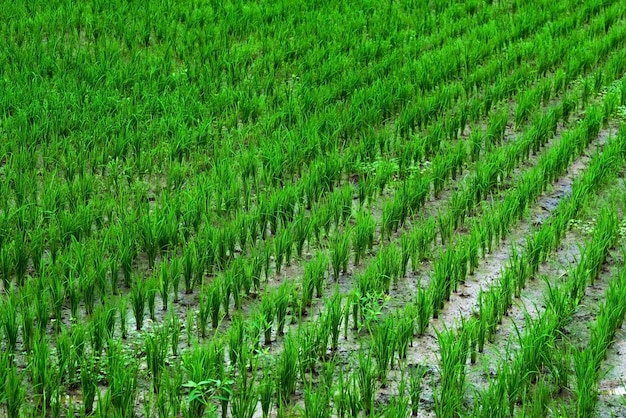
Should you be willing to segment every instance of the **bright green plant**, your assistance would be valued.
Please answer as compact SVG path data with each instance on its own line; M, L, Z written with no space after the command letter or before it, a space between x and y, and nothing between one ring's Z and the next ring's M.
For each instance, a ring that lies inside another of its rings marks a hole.
M350 250L350 233L346 233L344 234L335 234L331 239L330 247L331 257L331 262L333 270L333 276L336 282L338 281L340 272L346 273L349 260Z
M161 378L164 369L168 345L168 334L169 330L167 326L154 329L151 332L146 334L144 340L144 344L146 356L146 363L150 374L152 378L152 387L154 392L157 393L161 387Z
M359 350L358 357L358 363L356 373L356 380L358 385L360 396L360 405L365 415L369 415L372 411L374 406L374 401L376 382L376 376L370 355Z
M142 329L144 320L145 308L146 301L148 297L148 291L146 283L144 279L140 277L136 277L131 288L130 296L131 300L131 305L133 313L135 318L136 326L136 330L139 331Z

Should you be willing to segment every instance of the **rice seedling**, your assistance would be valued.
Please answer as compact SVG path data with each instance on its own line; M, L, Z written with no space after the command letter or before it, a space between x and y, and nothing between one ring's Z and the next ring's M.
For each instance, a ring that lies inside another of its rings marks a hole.
M405 395L406 389L406 381L403 373L398 388L398 396L390 401L385 411L384 416L388 417L401 418L406 418L410 415L409 398Z
M7 296L0 299L0 318L2 322L2 326L7 343L8 351L11 353L15 353L17 344L18 330L19 329L17 313L17 294L11 291L11 293L7 292Z
M264 296L261 301L260 313L263 321L262 325L264 336L265 345L270 345L272 340L272 327L274 320L275 313L274 298L273 294L269 293Z
M92 270L89 270L88 272L79 275L79 285L80 293L82 294L86 312L89 316L93 314L95 299L95 276Z
M466 332L457 333L452 331L445 330L441 332L437 332L438 341L440 349L440 369L441 381L435 397L435 410L438 416L459 416L463 407L463 401L466 383L466 364L468 352L468 340Z
M198 337L203 339L206 338L206 334L209 316L211 305L211 299L209 294L206 294L209 292L204 292L200 294L197 319Z
M253 366L251 376L246 373L239 373L234 383L234 387L230 404L230 408L232 416L244 418L252 418L256 410L259 395L256 380L257 370L256 365Z
M163 304L162 310L167 312L168 306L169 295L170 289L170 282L171 282L169 274L169 269L166 263L162 262L161 265L159 277L159 286L158 290Z
M274 295L273 301L276 312L276 335L280 336L284 335L284 328L286 321L287 314L289 306L289 302L293 287L293 283L287 279L279 286Z
M423 387L423 381L428 371L427 367L422 365L418 365L415 367L410 369L409 374L409 390L411 410L411 416L417 416L419 412L419 409Z
M259 394L261 406L262 414L263 418L269 417L272 405L272 401L275 391L275 381L272 375L267 372L265 372L259 386Z
M148 310L151 321L156 321L156 293L157 295L159 285L155 276L151 276L146 279L145 283L146 291L146 299L148 307Z
M415 307L408 304L400 315L399 313L395 319L396 325L395 337L396 343L396 349L398 353L398 359L402 361L406 360L408 347L412 344L415 326Z
M354 255L354 264L359 265L360 261L365 255L367 250L371 250L373 246L373 242L376 225L376 221L370 212L361 209L356 213L355 225L352 231L353 236L352 240Z
M297 380L297 376L295 372L297 370L298 354L299 347L295 338L288 334L285 339L283 351L276 360L275 369L276 374L274 387L276 392L277 404L282 405L287 404L291 396L295 393Z
M161 387L161 377L164 369L168 345L168 327L164 326L159 328L153 329L152 332L146 334L144 340L144 345L146 357L146 362L148 370L152 377L152 387L154 392L157 393Z
M131 303L131 307L135 318L136 326L136 331L141 331L143 326L145 310L146 299L148 298L148 291L146 283L143 278L137 277L133 282L133 287L132 285L130 295Z
M189 395L187 400L190 413L194 416L202 416L209 407L213 407L213 400L221 400L224 394L223 391L229 392L233 382L226 375L224 363L224 342L218 335L203 346L196 345L190 350L183 355L182 367L186 371L188 382L182 386L190 389ZM207 375L212 377L207 379Z
M91 415L97 390L97 375L93 357L88 356L81 360L80 372L81 392L82 390L83 400L82 404L83 408L83 412L85 416Z
M51 363L51 357L48 336L39 332L35 334L34 340L33 349L29 357L29 371L36 403L36 407L39 411L46 410L49 406L54 383L53 366Z
M89 335L91 342L92 349L96 356L100 356L104 347L107 337L106 325L105 320L105 313L104 308L99 308L95 311L91 322L88 323L89 329Z
M369 330L372 340L372 346L371 353L376 361L377 369L377 376L381 383L382 387L386 387L388 373L393 364L393 357L397 338L394 325L395 318L391 317L387 317Z
M350 232L343 234L335 234L331 239L330 247L331 257L331 262L333 270L333 276L336 282L338 281L340 272L346 274L349 260L350 250Z
M326 315L322 323L330 329L331 339L331 350L335 351L338 349L340 332L340 327L343 319L344 311L342 304L342 297L338 287L336 287L332 297L326 301Z
M213 283L213 292L218 294L220 299L223 312L225 317L229 318L231 296L233 292L233 284L232 275L225 274L220 276ZM219 288L219 291L214 289Z
M25 389L23 385L23 377L21 373L18 373L17 366L13 364L8 367L8 368L4 385L4 398L5 400L7 417L12 418L16 418L20 417L20 413L25 399Z
M185 293L190 295L193 291L194 286L193 275L197 261L196 247L193 241L184 248L186 249L183 254L182 264L183 268L182 269L185 285Z
M302 281L302 304L307 307L311 305L314 289L318 297L322 296L323 285L325 280L329 262L325 253L319 252L315 257L305 264Z
M356 381L359 389L360 397L360 401L359 403L365 415L369 415L373 411L376 380L376 376L370 355L360 350L357 359Z
M298 257L302 257L305 243L310 235L311 229L311 222L310 218L306 217L303 211L299 211L296 218L291 231L296 249L296 253Z
M187 309L186 316L185 326L187 342L187 346L190 347L192 343L194 323L194 313L192 309Z
M320 384L315 391L313 388L311 382L305 384L304 393L304 416L311 418L323 418L331 416L330 401L330 394L329 392L330 388Z

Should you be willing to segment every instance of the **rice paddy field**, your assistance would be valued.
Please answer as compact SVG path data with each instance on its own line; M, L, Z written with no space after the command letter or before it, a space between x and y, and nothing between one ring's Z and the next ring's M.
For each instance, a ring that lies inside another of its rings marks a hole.
M438 0L148 0L4 1L0 9L0 417L263 417L626 417L626 221L626 2L605 0L469 0L461 2Z

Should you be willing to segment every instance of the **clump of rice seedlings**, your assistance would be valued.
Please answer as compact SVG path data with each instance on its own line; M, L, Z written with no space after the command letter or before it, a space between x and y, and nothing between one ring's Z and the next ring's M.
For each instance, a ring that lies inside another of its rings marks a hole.
M363 257L364 257L367 250L371 250L373 246L374 234L376 226L376 221L371 213L362 208L356 213L355 225L352 231L352 240L354 255L354 264L358 265Z
M279 274L281 273L283 262L290 266L291 256L293 245L291 231L287 229L283 229L280 234L276 235L273 240L275 252L275 259L276 273Z
M313 389L312 382L305 383L304 394L304 417L311 418L327 418L331 416L330 399L330 387L323 384L318 385L317 389Z
M163 304L162 309L163 311L167 311L168 307L169 294L170 290L171 279L169 274L169 270L168 266L166 262L162 262L160 269L158 288Z
M127 287L131 287L132 283L132 269L133 263L137 254L137 250L132 233L128 228L122 228L122 232L119 236L118 256L124 277L124 281Z
M180 319L176 313L172 312L168 317L167 324L167 329L172 350L172 354L175 358L178 354L178 348L180 339L181 329Z
M401 207L399 202L394 199L393 200L385 201L381 218L381 239L391 240L393 234L398 228L400 224L400 213Z
M60 332L62 325L62 314L66 297L66 287L59 274L52 273L46 277L41 279L47 279L49 291L51 298L52 309L54 318L54 328L55 332ZM45 276L43 272L41 276Z
M136 277L131 288L130 296L131 300L131 307L135 318L136 324L136 330L139 331L142 329L144 320L145 308L146 301L148 297L148 289L146 283L144 279L140 277Z
M43 282L39 282L31 286L29 290L30 296L34 298L34 312L38 330L42 335L46 332L50 316L50 299L48 289L43 287Z
M198 313L197 320L198 328L198 337L204 339L206 336L206 334L209 316L211 305L211 297L208 291L204 291L200 293L198 305Z
M331 262L333 270L333 276L336 282L338 281L340 272L345 273L347 272L350 253L350 231L343 234L335 234L331 239L330 246L331 258Z
M56 344L57 367L58 371L57 375L59 384L72 382L75 376L74 362L72 348L72 341L69 329L65 328L56 335L55 346Z
M146 357L146 362L148 370L152 378L152 387L154 392L157 394L161 386L161 377L165 366L168 344L168 333L169 331L167 326L163 326L152 330L153 331L145 335L144 341L144 345Z
M358 354L358 361L356 373L356 381L359 389L360 399L360 405L365 415L369 415L373 411L376 382L376 375L373 363L372 362L372 356L360 350Z
M474 126L470 135L468 139L468 142L470 146L470 153L471 161L475 162L479 159L481 152L483 149L483 134L481 130Z
M174 292L174 296L173 300L175 304L179 302L180 271L179 256L173 255L169 266L168 277L170 278L172 286Z
M340 418L345 418L347 411L347 397L348 385L344 373L344 369L342 366L339 371L339 374L336 382L332 389L334 395L333 399L336 412L336 415Z
M21 320L22 338L24 350L29 352L32 347L32 339L34 335L35 326L34 325L34 314L32 306L29 302L26 297L23 297L20 302Z
M435 410L438 416L458 416L461 412L463 408L463 401L466 383L466 364L468 352L468 345L467 332L461 330L460 334L453 331L445 330L437 333L440 351L440 386L436 389L435 404Z
M182 264L182 271L185 284L185 294L192 294L194 286L193 273L196 268L198 257L195 242L191 241L185 248L183 253Z
M372 339L372 346L371 353L376 361L377 369L377 376L381 383L382 387L386 387L389 369L392 367L394 351L396 342L396 337L394 324L395 318L389 316L382 320L375 326L370 328L370 335Z
M240 364L240 361L243 361L242 352L244 350L245 324L241 313L233 316L231 325L229 328L227 336L228 340L229 354L230 365L235 365ZM241 364L241 368L245 366L245 364Z
M15 245L3 245L0 251L0 277L3 284L3 288L5 292L11 287L12 276L13 270L13 256L12 252Z
M17 344L18 330L19 329L17 313L17 293L11 291L7 291L7 296L0 299L0 319L1 323L7 343L7 346L10 353L15 353Z
M184 354L182 364L187 376L188 382L183 386L191 389L188 398L188 404L189 412L194 416L203 416L208 406L212 407L212 400L220 400L224 394L222 390L230 390L232 382L226 375L224 360L225 349L224 342L220 335L216 335L213 339L210 339L206 345L200 346L196 345Z
M105 315L104 308L98 308L94 313L92 320L88 323L89 329L89 334L91 341L92 350L96 356L100 356L106 340L106 330Z
M411 260L413 271L416 272L421 262L426 260L432 257L432 243L436 234L436 224L434 218L430 218L419 227L414 229L412 233L411 239L415 241L415 245L412 245L415 251L411 256Z
M110 275L111 287L113 295L117 295L119 291L119 260L114 255L109 258L108 266Z
M283 405L287 404L291 396L295 393L297 380L297 375L296 373L299 354L299 349L302 349L294 337L287 335L284 342L284 346L283 350L276 360L275 369L275 387L277 399L277 403Z
M49 346L50 342L47 336L43 333L37 332L34 339L33 350L29 353L28 366L37 408L41 411L49 407L54 381L53 366L51 363L50 348Z
M13 256L14 268L16 279L16 283L19 288L23 287L26 276L27 267L29 260L29 256L26 242L26 237L24 233L18 233L15 238L13 250Z
M186 312L186 321L185 326L187 341L187 347L191 347L192 340L194 333L193 334L194 318L194 313L192 309L188 308Z
M241 271L235 271L234 268L237 268L237 264L231 264L231 268L230 268L225 272L225 276L227 276L227 280L232 283L231 288L232 289L233 303L236 311L240 311L242 304L242 290L244 290L246 277Z
M417 291L417 295L415 299L415 307L417 331L417 335L424 335L430 321L431 315L434 316L433 302L431 296L430 291L418 285Z
M280 336L284 335L284 327L286 322L286 318L289 306L290 294L291 296L293 285L293 281L285 280L277 289L274 295L274 308L275 306L277 324L276 329L276 335Z
M272 326L274 321L275 310L274 301L274 293L267 293L262 297L260 310L262 321L262 326L264 334L265 345L271 345Z
M83 407L83 412L85 416L91 415L97 390L97 374L95 362L92 356L86 356L81 360L80 373L80 378L83 401L82 403Z
M259 395L261 406L262 414L263 418L268 418L271 410L272 402L274 396L275 390L275 380L273 376L267 371L265 371L262 379L259 385Z
M125 354L120 344L112 341L108 343L107 358L107 379L109 386L106 396L111 406L119 413L123 416L128 416L132 415L137 391L137 371L138 367L136 362L132 357Z
M371 204L372 198L375 192L376 188L375 180L373 176L364 176L359 179L357 186L357 192L359 203L362 207L368 204Z
M332 297L325 302L326 307L324 319L322 322L330 331L331 337L331 348L334 352L337 350L341 323L343 318L344 310L342 306L342 297L337 286Z
M423 386L423 381L429 369L425 366L419 364L415 367L412 367L409 372L409 393L411 408L411 416L417 416L419 412L419 408Z
M299 211L297 216L291 228L291 231L296 249L296 253L298 257L302 257L304 246L306 241L310 235L311 229L311 219L305 216L305 211Z
M321 252L318 252L315 257L305 264L302 282L302 304L307 307L311 304L313 296L313 291L315 290L318 297L322 296L323 285L328 267L328 259L325 253Z
M227 319L229 317L230 307L231 294L233 293L233 284L232 275L225 274L218 277L213 283L214 284L213 288L219 287L219 293L223 310L224 315Z
M71 270L68 278L67 289L67 293L70 305L71 321L77 321L79 317L79 313L80 297L81 295L78 281Z
M252 418L256 410L259 394L258 384L256 384L257 370L256 360L252 367L252 371L250 375L245 370L239 373L235 379L233 392L231 398L230 407L231 413L233 417Z
M261 335L264 331L263 326L264 321L263 314L259 310L255 310L251 315L251 319L246 322L246 335L248 339L252 345L252 349L255 353L259 351Z
M157 295L159 285L155 276L152 275L145 281L146 285L146 297L148 306L148 310L151 321L156 322L156 316L155 312L156 306L156 293Z
M298 328L297 341L300 352L298 365L299 365L301 375L304 377L308 373L314 373L318 358L317 354L320 348L320 330L324 329L319 325L311 323ZM319 357L323 359L325 357L321 356Z
M415 307L412 305L407 305L401 314L398 314L395 319L396 323L395 339L396 341L396 348L399 360L406 360L408 347L412 342L415 325Z
M14 363L7 367L6 378L4 385L4 398L6 406L7 418L18 418L21 416L20 412L25 400L25 390L22 373L18 373L17 367Z
M200 310L199 321L199 329L202 338L205 338L206 328L209 315L210 315L212 328L217 329L220 320L221 294L221 290L220 282L216 280L207 286L206 290L201 293L201 298L199 306Z
M128 311L127 307L128 303L128 296L120 296L118 304L119 313L120 321L120 331L122 339L126 339L128 334Z
M354 291L349 294L347 303L345 308L350 312L347 312L344 324L345 331L344 332L344 339L348 339L347 333L347 329L350 315L352 318L352 329L355 330L359 329L359 311L361 304L361 295L359 291Z
M400 417L404 418L408 417L410 412L409 403L409 398L405 395L406 389L406 382L404 374L402 374L399 384L398 389L398 395L391 400L385 410L384 416L387 417L392 418Z
M400 250L395 244L390 244L392 245L385 246L379 253L368 271L375 276L375 289L389 295L390 288L392 283L396 284L396 281L400 276L402 269L402 256Z
M138 226L139 237L146 253L150 271L153 267L159 250L159 234L157 230L158 226L153 216L148 213L144 213L137 216L139 221Z
M408 264L412 256L415 252L416 241L413 237L406 234L401 234L401 257L400 270L399 277L406 277L407 272L408 268Z
M88 316L92 315L94 309L95 299L95 277L94 273L92 269L89 269L83 273L79 275L79 283L80 293L82 294L86 312Z

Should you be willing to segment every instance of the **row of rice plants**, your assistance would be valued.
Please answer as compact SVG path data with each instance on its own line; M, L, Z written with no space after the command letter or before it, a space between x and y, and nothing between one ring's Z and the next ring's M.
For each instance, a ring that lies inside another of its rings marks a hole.
M554 369L559 367L558 350L555 350L556 341L563 326L569 319L581 297L570 289L579 285L574 282L591 283L599 273L597 266L601 265L616 240L618 221L613 207L607 206L602 209L591 240L585 248L598 248L582 252L581 259L571 274L564 282L552 289L557 296L550 297L546 308L537 319L528 318L524 332L519 334L519 349L507 355L505 360L499 363L497 370L497 378L490 381L489 387L478 396L475 406L476 416L511 415L515 409L517 403L521 401L522 410L526 413L541 414L547 413L545 401L531 400L531 386L536 383L545 385L544 369L552 371L552 379L558 379L560 374ZM555 383L560 389L568 380L562 376Z

